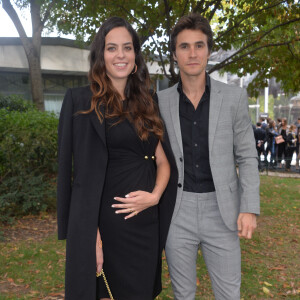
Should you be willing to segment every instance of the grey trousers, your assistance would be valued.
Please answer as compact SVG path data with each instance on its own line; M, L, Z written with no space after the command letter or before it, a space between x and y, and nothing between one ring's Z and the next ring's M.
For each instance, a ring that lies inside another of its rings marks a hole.
M175 298L177 300L195 300L197 274L196 273L196 264L199 246L200 247L208 270L211 281L215 299L240 300L241 270L241 255L239 238L236 231L232 231L227 228L222 219L218 206L215 192L207 193L197 193L183 192L183 196L178 214L171 224L166 245L166 256Z

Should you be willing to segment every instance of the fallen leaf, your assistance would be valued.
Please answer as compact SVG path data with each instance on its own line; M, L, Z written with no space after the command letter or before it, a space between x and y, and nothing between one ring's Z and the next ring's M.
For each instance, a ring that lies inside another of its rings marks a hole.
M273 285L269 283L265 281L264 280L264 285L268 286L272 286Z
M268 288L264 287L262 289L265 294L269 295L270 294L270 290Z

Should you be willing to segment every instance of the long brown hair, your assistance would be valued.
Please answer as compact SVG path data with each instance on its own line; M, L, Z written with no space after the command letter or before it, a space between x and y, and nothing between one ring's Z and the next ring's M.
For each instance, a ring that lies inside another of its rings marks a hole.
M94 109L101 123L104 118L111 118L120 117L120 122L126 118L133 123L137 131L139 137L143 140L147 140L150 132L154 133L162 141L163 133L163 123L159 116L157 104L153 100L150 92L151 84L149 73L141 53L141 49L139 39L137 34L130 24L124 19L117 17L111 17L102 24L92 43L89 57L90 63L89 78L91 90L93 94L91 102L91 106L89 110L82 113L91 113ZM104 57L105 37L110 31L117 27L125 27L131 35L135 54L135 63L137 67L137 71L131 73L128 77L124 92L125 97L128 101L127 109L123 109L121 96L114 87L106 72ZM104 116L99 108L103 105L106 111Z

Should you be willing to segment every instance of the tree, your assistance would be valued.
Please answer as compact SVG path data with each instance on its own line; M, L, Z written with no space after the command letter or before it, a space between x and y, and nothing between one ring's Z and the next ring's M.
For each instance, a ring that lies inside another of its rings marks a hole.
M55 1L37 0L17 0L14 4L21 8L30 7L32 26L32 37L28 37L26 33L19 17L10 0L2 0L2 6L13 22L18 32L28 61L31 86L32 99L39 110L44 110L43 83L42 78L40 58L41 48L41 35L44 28L49 25L51 12L55 5Z
M149 60L153 59L154 55L158 55L160 65L165 75L173 83L178 80L178 75L175 71L174 59L171 53L169 37L173 26L181 16L191 12L198 12L210 20L214 30L214 51L229 51L230 54L222 58L209 72L218 70L231 72L241 76L256 73L256 77L247 89L252 95L256 95L261 88L267 85L267 79L273 77L280 81L282 88L286 91L298 91L300 87L300 47L299 43L300 35L300 9L298 1L262 0L202 0L198 1L192 0L118 0L114 1L102 0L76 0L74 1L66 1L58 13L58 27L65 33L72 32L81 40L88 36L92 39L101 23L110 16L118 15L125 18L136 28L141 40L145 57Z

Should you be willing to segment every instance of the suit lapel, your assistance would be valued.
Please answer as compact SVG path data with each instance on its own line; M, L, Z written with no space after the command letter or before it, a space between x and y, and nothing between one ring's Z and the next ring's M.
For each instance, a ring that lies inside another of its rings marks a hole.
M211 92L210 99L209 120L209 149L210 155L212 150L216 129L219 117L220 110L222 105L223 97L221 93L221 92L217 86L217 82L215 80L211 79Z
M171 116L172 122L177 140L179 147L181 151L181 154L183 154L182 138L181 131L179 113L179 94L177 90L177 83L172 90L171 90L168 98Z
M97 116L96 112L94 111L92 111L89 115L91 121L98 135L106 147L106 140L105 123L105 118L104 118L102 124L100 121ZM102 105L100 109L104 117L105 114L105 110L103 106Z

